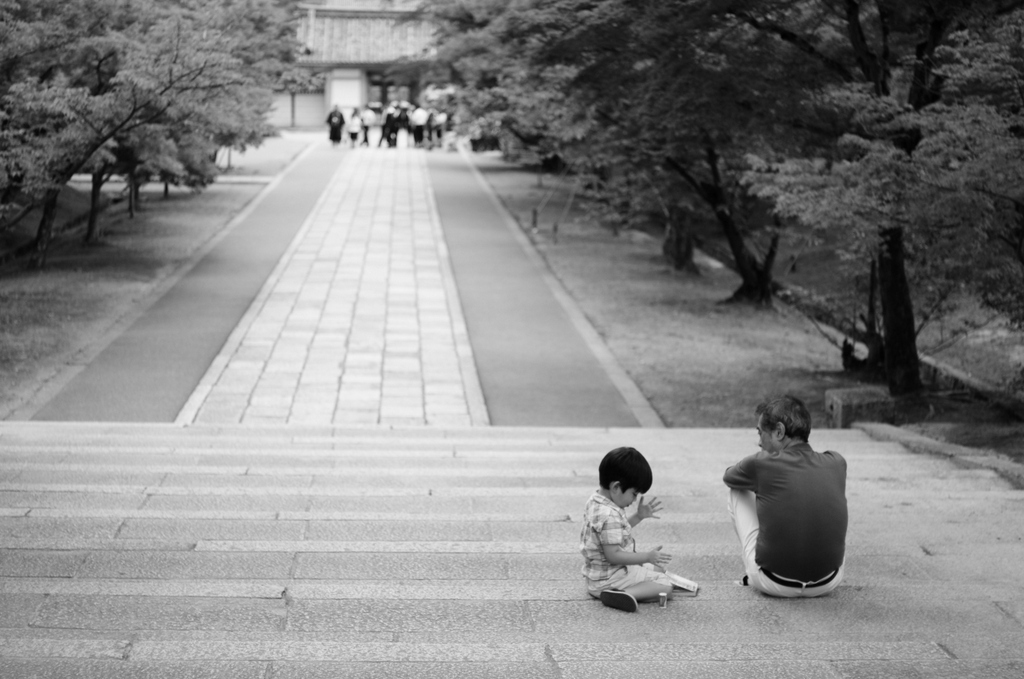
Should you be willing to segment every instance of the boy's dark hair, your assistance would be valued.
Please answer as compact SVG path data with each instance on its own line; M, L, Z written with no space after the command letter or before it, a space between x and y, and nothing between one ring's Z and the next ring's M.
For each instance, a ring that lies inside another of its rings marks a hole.
M650 465L641 453L632 447L621 447L608 452L602 460L599 466L599 481L602 488L609 489L613 482L619 482L623 491L634 488L640 494L646 493L651 487L653 480L652 471Z
M778 397L771 398L758 405L755 412L759 419L759 423L767 430L773 430L780 421L785 427L786 435L794 439L807 442L811 429L811 417L804 403L796 397L786 395Z

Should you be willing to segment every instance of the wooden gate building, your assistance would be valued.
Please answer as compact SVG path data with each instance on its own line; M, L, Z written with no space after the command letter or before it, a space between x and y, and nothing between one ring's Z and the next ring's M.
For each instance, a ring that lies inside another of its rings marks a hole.
M270 117L271 124L281 127L302 127L323 125L328 111L337 104L347 116L349 110L374 102L386 102L393 99L408 99L416 94L387 83L385 74L389 66L401 60L426 57L431 46L433 26L417 16L418 0L310 0L300 5L303 12L298 28L299 39L306 51L299 59L300 66L325 75L324 89L315 92L277 93Z

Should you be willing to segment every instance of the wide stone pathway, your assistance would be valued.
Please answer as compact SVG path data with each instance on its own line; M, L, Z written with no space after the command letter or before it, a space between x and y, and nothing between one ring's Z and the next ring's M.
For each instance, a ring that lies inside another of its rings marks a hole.
M143 425L0 422L0 677L7 679L215 679L426 678L574 679L691 677L835 679L961 677L1008 679L1024 676L1024 491L1014 490L990 471L956 469L949 461L910 454L897 444L875 442L859 431L816 430L811 443L844 452L849 462L850 525L846 582L830 597L801 601L772 600L733 583L741 571L738 549L724 506L723 468L754 447L754 431L468 427L340 428L287 425ZM673 569L702 583L699 597L643 606L636 615L605 608L582 591L576 547L581 508L596 485L596 465L607 449L634 444L650 459L664 512L635 531L641 548L663 545Z
M405 148L386 150L359 148L339 153L340 165L298 236L178 417L178 423L430 425L451 426L489 423L432 194L423 151Z

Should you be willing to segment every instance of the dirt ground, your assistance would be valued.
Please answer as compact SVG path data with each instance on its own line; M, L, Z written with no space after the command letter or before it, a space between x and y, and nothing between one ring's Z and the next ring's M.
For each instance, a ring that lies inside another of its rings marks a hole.
M124 204L114 205L103 216L105 236L99 244L85 245L77 234L55 245L43 271L26 270L24 264L15 263L0 271L0 418L17 418L25 407L31 408L33 400L69 377L69 373L98 353L116 333L153 301L164 283L181 273L197 254L261 188L257 185L224 185L214 185L201 194L173 190L166 200L158 187L144 191L141 211L131 220Z
M783 305L772 311L721 303L738 284L735 274L712 260L701 259L701 275L676 272L661 259L659 240L640 232L625 232L619 237L585 219L577 207L565 212L566 190L549 174L539 185L536 172L506 163L492 154L476 154L477 165L513 214L530 233L531 211L548 199L530 239L669 427L753 427L752 410L764 395L783 392L798 395L808 403L817 426L825 424L824 391L860 384L857 378L842 371L839 350L808 320ZM51 256L47 270L36 273L16 264L0 271L0 418L16 419L30 415L34 403L95 354L176 277L182 274L262 186L257 183L229 183L225 180L198 194L173 190L166 200L160 186L146 191L140 214L130 220L122 203L111 207L104 216L105 237L101 245L85 246L76 238L63 242ZM939 393L900 402L899 424L942 440L993 449L1024 459L1024 425L996 406L961 393ZM283 168L309 141L308 135L270 139L262 150L231 159L231 175L269 176Z
M661 241L642 232L625 231L616 236L610 229L596 226L575 203L567 209L569 190L553 174L540 178L535 170L504 162L496 154L476 154L477 165L556 274L669 427L753 427L752 410L765 394L794 393L806 401L818 426L825 423L824 399L826 390L864 385L857 376L843 371L839 349L820 328L781 303L772 310L722 302L740 285L737 275L709 258L699 258L700 275L674 271L661 256ZM1024 461L1024 422L992 403L963 391L929 392L897 401L897 425L939 440L995 450ZM968 342L942 356L964 371L978 371L981 350L990 353L998 346L1007 347L1003 363L985 357L988 372L1020 371L1020 337L1001 345L990 342L972 353ZM541 206L535 232L532 212Z

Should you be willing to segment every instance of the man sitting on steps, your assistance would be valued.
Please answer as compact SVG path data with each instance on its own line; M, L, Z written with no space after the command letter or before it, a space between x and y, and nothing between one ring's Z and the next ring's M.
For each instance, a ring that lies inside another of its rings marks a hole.
M807 444L812 422L808 410L798 398L784 396L766 401L756 408L757 426L761 451L728 468L723 479L729 489L729 510L741 545L745 571L741 584L750 586L767 595L786 598L822 596L834 590L843 578L848 515L845 494L847 463L840 454L829 451L817 453Z

